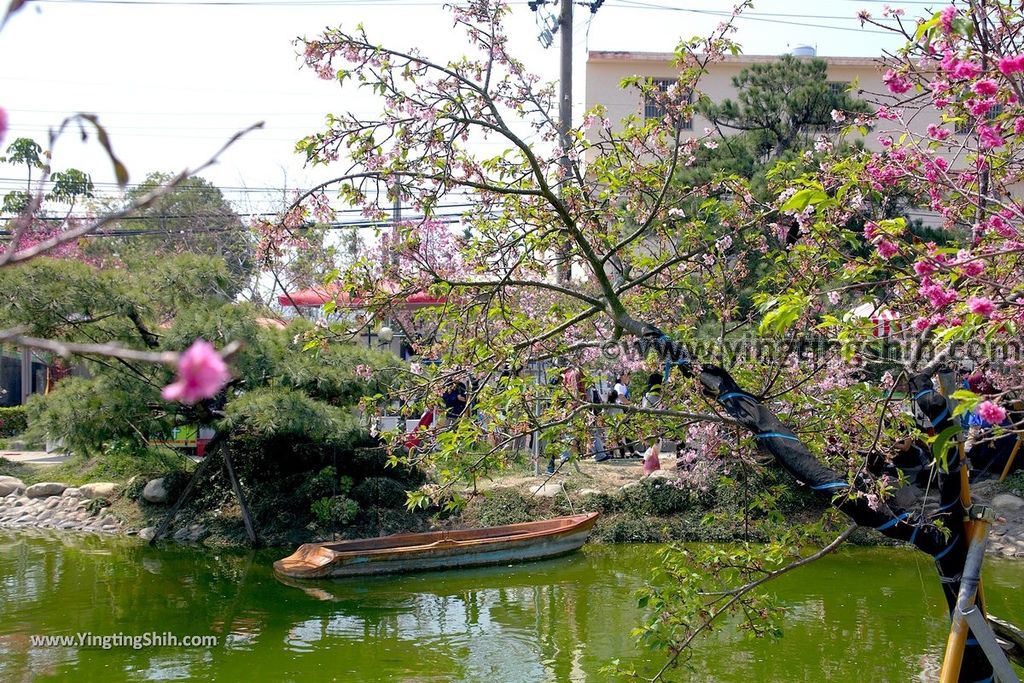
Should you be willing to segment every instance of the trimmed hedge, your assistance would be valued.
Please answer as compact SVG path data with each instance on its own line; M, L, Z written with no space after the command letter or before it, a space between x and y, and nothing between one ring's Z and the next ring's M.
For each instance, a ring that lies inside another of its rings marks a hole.
M19 405L20 406L0 407L0 437L11 437L19 435L27 429L27 418L25 406Z

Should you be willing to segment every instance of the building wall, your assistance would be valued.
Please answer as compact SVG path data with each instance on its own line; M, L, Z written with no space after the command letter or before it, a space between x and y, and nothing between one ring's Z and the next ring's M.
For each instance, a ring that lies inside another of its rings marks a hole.
M587 110L598 104L604 105L614 128L620 128L622 119L630 114L639 115L643 112L643 97L637 88L622 89L619 85L624 78L637 75L654 78L676 78L679 70L672 65L673 55L668 53L610 52L595 51L589 53L586 70L585 100ZM820 57L827 62L828 81L847 83L858 81L862 93L852 92L854 96L869 101L876 100L881 93L881 103L889 100L887 91L881 79L883 73L877 60L866 58L840 57ZM737 96L731 80L743 69L756 63L770 63L776 61L776 56L743 56L729 57L709 65L709 73L703 77L697 87L704 94L716 102ZM936 112L928 111L913 119L913 128L923 132L929 123L940 122ZM701 136L710 122L695 113L691 135ZM869 133L865 141L869 149L880 149L877 139L878 133ZM850 140L858 138L860 134L852 133Z

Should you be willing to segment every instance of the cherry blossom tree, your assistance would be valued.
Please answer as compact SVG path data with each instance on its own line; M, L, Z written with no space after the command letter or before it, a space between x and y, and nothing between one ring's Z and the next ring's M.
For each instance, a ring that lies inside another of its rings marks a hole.
M392 225L398 261L356 265L340 280L383 316L400 298L425 289L445 303L423 314L440 321L434 344L424 352L441 366L409 376L394 390L418 406L436 405L451 382L468 381L482 421L454 420L406 457L397 442L394 458L431 459L448 485L508 466L505 447L525 428L537 432L554 454L586 442L601 410L572 387L518 377L514 369L539 364L593 368L595 359L665 374L660 406L629 405L613 428L637 435L702 436L684 457L720 472L763 466L754 455L762 452L857 525L868 526L933 555L952 607L966 553L959 459L948 438L935 441L932 480L945 509L938 517L898 507L891 496L899 481L871 473L870 459L916 428L893 396L897 386L915 390L917 409L939 433L954 428L943 397L929 393L934 373L969 345L1017 342L1021 205L1013 195L1022 164L1021 57L1015 43L1022 17L1010 3L979 3L947 8L914 24L889 9L908 45L889 58L876 114L835 110L830 117L850 131L879 137L881 152L859 151L825 142L766 173L767 192L753 193L745 178L720 173L704 184L680 183L679 175L714 139L685 136L679 123L693 115L688 98L713 60L734 49L727 21L711 37L684 42L677 51L678 83L663 93L641 76L622 83L663 106L665 118L609 122L601 106L588 113L563 150L552 113L552 93L508 53L501 6L477 1L454 11L454 24L469 37L473 53L459 60L433 61L416 50L383 46L361 31L331 30L303 42L305 63L321 78L366 89L380 98L381 114L368 118L340 112L298 145L310 163L341 166L339 175L297 202L292 212L312 211L302 201L323 204L327 189L375 220L388 221L388 204L398 198L422 218ZM755 633L771 610L753 589L779 573L765 568L799 556L799 546L837 526L831 513L810 527L788 527L765 546L743 548L732 554L668 552L661 566L672 582L648 595L656 615L642 630L644 640L673 652L670 664L721 615L741 612ZM460 222L466 234L455 243L459 257L437 263L425 257L419 237L450 197L473 197ZM996 366L1001 391L987 397L959 391L959 411L976 408L993 420L1004 417L1009 395L1022 389L1018 364ZM925 240L898 208L908 202L937 214L942 242ZM968 651L959 678L969 682L992 674L984 656ZM750 263L761 264L752 303L736 284L750 277ZM905 351L895 359L883 352L880 335ZM497 154L481 154L480 140L501 143ZM726 586L710 596L700 585L710 579ZM868 316L848 312L869 303ZM825 551L849 536L851 525Z

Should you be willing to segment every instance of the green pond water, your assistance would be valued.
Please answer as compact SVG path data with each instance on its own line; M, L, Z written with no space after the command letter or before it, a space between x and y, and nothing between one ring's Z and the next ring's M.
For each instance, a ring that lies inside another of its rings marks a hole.
M606 681L600 668L616 658L652 673L662 658L636 649L629 633L641 618L633 593L651 574L655 545L589 546L569 557L523 565L317 583L305 590L282 584L272 574L271 563L286 551L228 552L173 547L153 549L134 539L0 531L0 681L65 680L75 681L168 680L281 681ZM757 641L728 628L717 629L692 654L690 670L676 678L689 681L934 681L948 625L933 568L928 558L909 550L849 548L779 580L773 589L789 610L782 639ZM219 635L215 647L41 647L32 644L31 635L137 634ZM986 564L986 593L993 613L1024 623L1024 562L991 559Z

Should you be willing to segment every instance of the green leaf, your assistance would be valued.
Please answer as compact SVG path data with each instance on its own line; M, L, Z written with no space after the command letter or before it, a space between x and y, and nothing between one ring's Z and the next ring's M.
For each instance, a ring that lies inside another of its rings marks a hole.
M820 189L814 188L806 188L797 192L784 203L780 208L783 211L793 210L802 211L809 205L816 205L828 199L828 195Z
M959 424L955 424L948 427L936 437L932 444L932 454L934 459L939 462L943 471L948 471L948 462L947 453L950 446L960 434L962 430Z
M920 24L915 34L915 40L920 40L927 33L931 31L941 23L941 14L937 12L932 19L929 20Z

